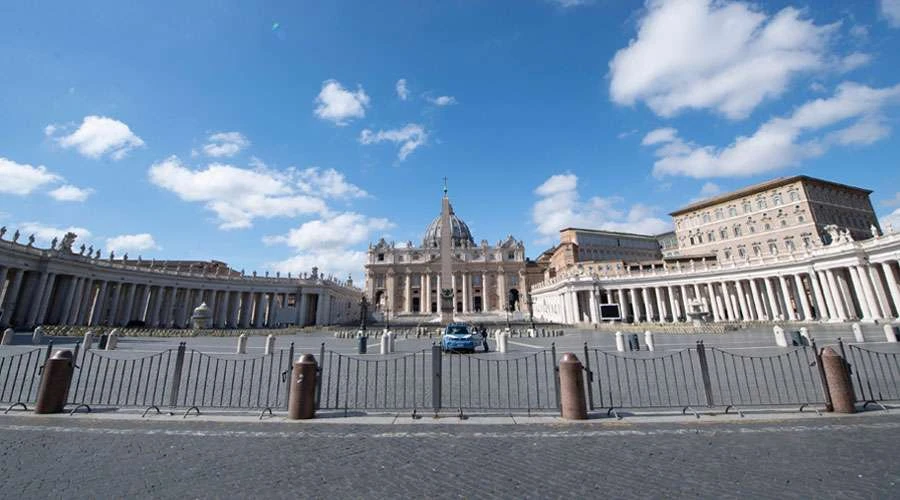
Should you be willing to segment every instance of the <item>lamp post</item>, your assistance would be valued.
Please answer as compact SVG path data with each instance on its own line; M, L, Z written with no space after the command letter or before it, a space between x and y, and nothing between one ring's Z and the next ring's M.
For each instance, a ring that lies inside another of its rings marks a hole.
M390 331L390 322L389 324L391 310L388 306L385 310L386 330Z
M362 333L364 337L366 336L367 320L367 315L368 303L365 295L361 298L360 305L361 306L360 313L360 326Z
M529 291L527 299L527 303L529 308L530 323L532 331L536 330L534 321L533 312L533 300L530 291Z

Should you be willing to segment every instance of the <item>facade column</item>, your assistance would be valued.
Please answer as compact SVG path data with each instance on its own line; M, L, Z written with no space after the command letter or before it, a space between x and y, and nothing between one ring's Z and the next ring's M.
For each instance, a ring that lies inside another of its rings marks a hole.
M862 285L857 267L851 265L848 269L856 298L862 313L862 319L866 321L871 321L874 317L873 312L870 308L870 302Z
M741 279L734 282L737 295L741 318L742 322L748 322L752 319L752 315L748 306L744 291L743 285Z
M833 270L828 268L825 272L827 284L827 289L825 292L830 294L835 307L836 317L841 321L847 320L847 312L850 308L845 308L844 303L842 299L838 282Z
M804 317L804 321L810 321L813 319L809 303L803 282L802 275L800 274L795 274L794 276L796 291L799 296Z
M489 278L489 274L485 272L486 273L482 273L482 286L481 290L482 304L482 312L490 312L490 307Z
M97 326L100 319L101 312L105 301L105 297L108 285L107 281L104 280L99 282L96 294L93 298L90 305L90 314L88 322L89 326Z
M890 299L887 294L877 266L878 265L873 264L863 266L868 272L874 291L875 298L881 312L881 317L887 319L892 317L892 309L890 303Z
M146 325L152 328L156 328L159 327L159 318L163 300L163 288L157 285L152 287L151 296L151 305L149 309L149 321Z
M779 310L779 306L775 296L772 284L769 278L763 278L763 284L765 289L767 301L768 301L769 315L770 320L776 321L782 316Z
M687 286L682 284L680 287L680 296L677 303L681 312L682 317L685 322L689 320L688 313L690 309L688 295L687 290Z
M677 292L675 286L668 286L668 292L669 306L671 311L672 317L672 323L681 322L681 312L679 307L677 307L677 302L678 300L676 296Z
M217 328L223 328L226 326L228 315L229 309L232 303L231 298L231 293L233 292L223 290L219 293L221 293L221 297L219 310L217 312L216 320L216 324Z
M592 289L589 294L590 298L590 307L589 307L591 319L591 324L599 324L599 315L598 298L596 293L594 289Z
M121 282L116 282L113 292L111 304L109 309L109 313L106 319L106 323L110 326L117 326L118 314L120 307L121 290L123 285Z
M659 318L657 319L661 323L665 323L667 320L667 314L665 304L665 299L663 291L663 287L655 287L654 290L656 297L656 304Z
M56 273L50 273L42 295L40 299L40 303L38 313L34 321L34 325L40 325L44 323L56 280ZM0 282L0 286L2 286L2 282Z
M385 303L386 310L396 312L395 301L396 294L395 281L395 273L390 268L386 275L386 283L387 297ZM322 296L320 293L318 304L321 305L321 300Z
M713 283L706 283L707 290L709 297L709 304L711 309L713 313L714 322L718 322L722 321L722 317L721 313L715 292L714 288Z
M643 304L644 314L644 321L649 322L653 321L654 315L652 304L649 298L649 289L646 287L641 287L641 300Z
M428 314L432 313L431 306L431 290L432 286L431 273L427 271L423 276L425 283L424 287L424 291L422 294L423 300L420 306L421 312Z
M48 281L51 273L45 271L41 273L37 286L32 291L29 307L26 320L26 324L30 327L36 326L36 319L40 311Z
M722 291L722 295L729 321L733 321L738 320L732 303L730 291L727 280L719 283L720 287Z
M9 268L5 266L0 265L0 307L1 309L5 301L4 286L6 282L6 279L8 275ZM0 317L0 321L4 320Z
M750 278L750 287L753 301L758 322L759 321L763 321L767 319L763 305L762 301L762 297L759 291L757 283L755 278Z
M70 324L70 317L75 297L75 293L78 287L81 283L81 277L70 277L70 283L67 289L61 317L59 323L63 325L67 325Z
M504 311L508 310L508 303L506 277L502 271L498 273L497 278L498 298L500 306L500 310Z
M25 271L22 269L15 269L9 285L4 300L5 304L2 308L4 312L3 316L0 320L0 326L5 327L9 326L14 315L16 307L18 303L18 296L24 276Z
M894 310L893 317L900 318L900 288L898 285L897 279L890 262L882 262L881 264L890 293Z
M637 294L636 289L632 288L629 291L629 300L632 313L633 317L633 323L640 323L640 317L639 310L637 302Z
M809 278L816 304L816 315L818 320L828 320L834 316L834 314L828 311L833 311L833 304L826 300L825 295L822 290L820 277L817 271L811 270L809 273Z
M239 326L242 328L249 328L251 323L251 318L253 302L253 292L241 292L241 309L239 321ZM301 293L300 308L300 315L299 326L307 326L308 293ZM202 298L202 290L200 292Z
M151 287L149 284L142 285L141 298L138 304L138 310L137 319L144 322L146 326L146 324L149 313L149 307Z
M882 317L871 279L868 272L867 266L861 265L855 267L863 290L863 294L872 315L872 319L877 320L883 319Z
M462 304L461 313L469 313L468 304L469 295L468 280L468 273L463 272L460 274L462 293Z
M126 325L132 320L132 316L136 291L137 284L133 283L128 283L128 292L124 312L124 317L121 324Z
M791 294L786 280L783 275L779 275L778 278L784 301L784 306L786 310L789 321L797 321L797 316L792 305Z
M255 328L262 328L265 317L265 292L260 292L254 297L255 307L253 326ZM323 311L323 306L322 293L318 294L317 304L316 325L318 326L322 324L320 319Z
M408 271L404 276L405 280L405 287L404 308L403 312L408 314L413 312L412 309L412 296L411 275Z

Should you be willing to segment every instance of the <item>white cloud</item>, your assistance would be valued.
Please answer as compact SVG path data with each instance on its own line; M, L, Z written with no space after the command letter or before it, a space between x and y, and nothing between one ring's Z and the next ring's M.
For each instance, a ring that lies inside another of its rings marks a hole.
M761 101L781 95L795 76L819 70L827 66L826 46L837 25L816 26L812 21L801 18L801 11L789 6L771 17L749 4L734 1L692 0L648 0L645 14L638 22L638 35L610 61L610 95L615 104L630 105L643 100L657 115L670 117L685 109L712 109L731 119L745 118Z
M20 164L12 160L6 158L0 157L0 193L12 194L24 196L45 185L63 180L60 176L49 171L43 166L34 166L27 164Z
M704 197L711 197L720 194L722 191L719 185L712 182L706 182L701 188L700 195Z
M277 271L298 273L307 272L315 265L324 274L332 273L342 279L352 273L356 280L361 283L360 276L366 261L366 252L350 248L370 240L370 235L393 228L394 224L384 218L370 218L357 213L347 212L322 219L309 221L283 235L263 237L263 242L268 245L284 244L296 249L299 253L285 260L267 263L266 266Z
M312 195L330 198L360 198L368 196L367 192L355 185L347 182L343 174L332 168L323 170L318 167L311 167L298 172L298 176L297 185L301 192Z
M441 96L434 98L428 98L428 101L436 106L443 107L457 104L457 100L452 96Z
M883 231L886 233L890 233L892 228L894 233L900 232L900 208L897 208L891 213L885 216L880 217L879 221Z
M550 177L534 190L539 197L532 210L532 217L539 234L549 239L555 238L560 230L567 227L577 227L647 234L656 234L669 230L671 226L670 222L657 216L653 207L638 203L626 209L621 207L623 199L615 197L592 197L586 201L582 201L577 190L578 177L573 174L558 174Z
M386 141L401 145L398 156L401 161L405 160L409 155L419 147L427 143L428 135L424 128L418 124L410 123L401 129L381 130L377 132L367 129L365 129L361 132L359 140L361 144L374 144Z
M833 145L866 145L885 137L889 132L882 115L883 107L900 102L900 84L885 88L874 88L854 83L841 83L832 97L812 100L795 109L791 116L773 118L763 124L750 136L740 136L727 147L702 146L687 142L676 135L667 142L659 142L653 172L655 176L682 175L699 178L749 176L783 168L823 154Z
M656 129L648 133L642 140L641 145L652 145L663 142L671 142L675 137L677 133L676 129L669 127Z
M399 98L404 101L408 99L409 93L407 86L407 80L400 78L396 83L396 92Z
M886 19L890 26L896 28L900 28L900 0L880 0L881 13Z
M219 132L209 136L207 144L203 146L203 151L205 155L212 157L231 157L238 153L250 145L249 141L244 135L239 132Z
M132 149L144 146L144 141L132 132L130 128L123 122L110 118L91 115L85 117L80 127L70 135L59 137L56 141L64 148L74 147L83 155L90 158L98 158L108 153L112 159L119 160L125 157ZM50 125L45 131L52 127L51 131L55 132L56 128Z
M108 250L119 252L155 250L160 248L151 235L147 233L139 233L141 234L121 235L106 239L106 246Z
M369 218L357 213L345 212L323 219L312 220L304 223L297 228L290 230L286 235L272 236L266 236L263 240L267 245L278 244L285 244L298 250L305 251L342 248L359 244L367 241L371 233L378 231L385 231L395 226L392 222L382 218Z
M27 237L31 234L35 234L36 246L47 247L53 238L61 240L64 235L69 232L75 233L78 237L78 241L87 244L87 240L92 236L91 232L85 228L72 226L63 228L51 226L36 222L24 222L19 225L20 235L20 242L27 241Z
M309 273L313 267L318 267L320 274L325 275L333 274L338 278L344 280L348 275L352 275L356 286L363 286L362 271L366 262L366 252L359 250L341 249L339 250L315 250L295 255L282 261L273 261L265 263L266 268L285 274L289 272L295 275L302 273Z
M49 137L55 134L55 133L57 129L56 125L52 124L48 124L44 129L44 132L45 136Z
M872 56L868 54L859 52L855 52L842 58L840 61L838 69L842 72L848 72L871 63Z
M291 173L283 174L263 169L251 170L215 163L202 170L193 170L183 165L179 159L174 156L150 166L149 173L151 182L178 195L183 201L204 202L206 208L216 213L220 223L220 229L251 228L254 218L293 217L301 215L326 213L327 209L325 202L320 198L297 193L294 188Z
M53 190L48 193L50 196L58 201L62 201L83 202L93 193L93 189L87 188L81 188L71 185L63 185Z
M587 5L593 2L593 0L546 0L549 2L557 5L563 8L568 8L582 6Z
M352 119L365 117L365 108L369 106L370 99L361 86L354 92L347 90L337 80L328 80L323 83L322 88L315 100L316 106L314 112L319 118L330 121L339 126L343 126L349 123Z

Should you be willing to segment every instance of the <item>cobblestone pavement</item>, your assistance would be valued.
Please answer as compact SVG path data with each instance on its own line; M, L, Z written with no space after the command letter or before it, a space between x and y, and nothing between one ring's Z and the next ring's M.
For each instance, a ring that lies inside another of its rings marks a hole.
M900 442L900 418L892 413L871 414L841 418L817 417L796 421L658 424L599 421L578 424L485 426L472 424L338 425L309 422L248 422L244 423L117 421L80 417L0 417L0 479L4 497L152 497L156 498L191 497L478 498L591 498L598 497L635 498L689 497L744 498L754 496L789 498L897 498L900 493L900 469L893 457Z

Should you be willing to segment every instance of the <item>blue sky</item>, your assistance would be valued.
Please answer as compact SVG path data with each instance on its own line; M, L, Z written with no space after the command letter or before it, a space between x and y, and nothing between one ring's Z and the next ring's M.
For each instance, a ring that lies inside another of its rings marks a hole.
M900 100L900 1L796 2L550 0L480 1L476 0L403 2L237 2L53 2L3 2L0 13L0 224L45 241L71 227L95 248L147 258L220 259L239 269L302 272L314 265L343 277L352 272L359 280L366 245L382 236L399 242L416 241L440 208L441 179L447 175L453 206L479 239L495 242L510 234L524 241L531 257L555 243L558 229L571 225L655 233L669 228L669 212L693 200L777 176L803 173L874 189L873 202L883 222L900 221L897 119Z

